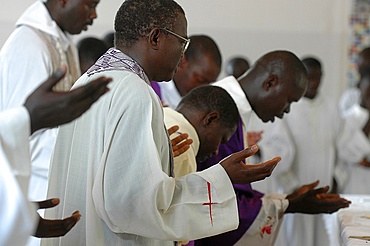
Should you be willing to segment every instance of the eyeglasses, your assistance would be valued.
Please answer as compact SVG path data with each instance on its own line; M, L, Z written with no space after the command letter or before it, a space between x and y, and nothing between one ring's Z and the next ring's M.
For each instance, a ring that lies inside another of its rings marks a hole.
M160 29L165 31L169 33L182 40L183 50L184 53L187 49L190 43L190 39L183 37L180 35L176 33L165 28L160 28Z

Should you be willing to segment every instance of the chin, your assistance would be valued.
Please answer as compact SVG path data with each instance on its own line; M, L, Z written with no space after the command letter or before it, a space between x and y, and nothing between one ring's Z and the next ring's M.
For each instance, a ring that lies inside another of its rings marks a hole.
M271 120L271 118L264 118L258 117L265 123L270 121L273 122L274 120L274 116Z

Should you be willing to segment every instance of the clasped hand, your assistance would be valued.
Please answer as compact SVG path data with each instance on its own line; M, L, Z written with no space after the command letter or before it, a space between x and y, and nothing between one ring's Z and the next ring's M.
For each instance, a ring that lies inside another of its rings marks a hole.
M328 213L332 213L338 211L339 209L349 207L351 202L341 197L337 194L333 194L327 193L329 190L329 186L314 189L319 184L319 180L315 182L310 184L304 185L297 190L291 194L286 197L289 201L289 205L285 213L300 213L311 214Z

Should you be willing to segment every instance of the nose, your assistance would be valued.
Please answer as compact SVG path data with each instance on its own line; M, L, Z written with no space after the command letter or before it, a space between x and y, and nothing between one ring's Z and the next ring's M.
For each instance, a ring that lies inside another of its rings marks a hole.
M97 18L97 14L96 9L93 9L89 17L91 18L89 19L96 19Z
M290 111L290 103L287 108L286 108L284 112L287 113L291 112Z

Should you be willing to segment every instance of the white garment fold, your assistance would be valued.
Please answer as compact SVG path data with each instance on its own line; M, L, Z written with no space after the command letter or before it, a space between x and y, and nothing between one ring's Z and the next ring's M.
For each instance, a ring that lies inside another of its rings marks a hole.
M74 229L63 238L44 240L41 245L173 245L173 240L189 240L208 236L234 229L238 226L238 215L235 194L228 176L223 168L218 165L199 173L193 173L176 180L168 176L170 172L170 153L169 140L163 123L163 111L159 100L153 89L135 74L125 71L111 70L88 77L85 73L76 84L82 85L102 75L113 78L113 82L109 84L110 92L105 95L82 116L73 122L60 128L53 157L48 196L61 198L62 204L55 209L46 211L46 217L64 217L78 208L83 216ZM209 192L213 201L211 206L203 205L209 201Z
M37 215L35 206L27 201L27 193L30 170L30 157L28 143L28 137L30 133L30 121L28 111L23 107L0 112L0 191L1 204L0 205L0 246L19 245L25 245L30 235L34 232L37 221Z

